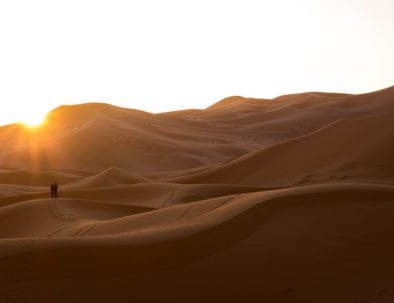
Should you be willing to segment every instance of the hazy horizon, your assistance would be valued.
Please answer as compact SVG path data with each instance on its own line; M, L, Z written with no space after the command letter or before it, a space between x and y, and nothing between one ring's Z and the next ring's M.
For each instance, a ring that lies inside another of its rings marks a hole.
M90 101L78 103L74 103L70 102L65 104L58 104L57 106L47 110L48 111L44 111L42 115L38 116L36 120L34 119L30 120L34 123L35 122L39 124L44 121L46 114L52 111L61 106L74 105L91 104L98 103L112 105L117 107L121 107L131 109L139 110L150 113L155 114L193 109L199 109L203 110L216 103L228 98L232 97L236 97L258 99L274 99L283 96L296 94L309 93L329 93L350 94L354 94L349 92L327 91L318 91L314 90L316 91L297 92L275 96L270 98L250 96L241 96L239 95L227 96L213 102L204 107L176 108L169 110L159 111L153 112L155 111L150 111L139 108L133 108L126 105L120 105L115 102ZM19 120L11 121L3 124L2 125L0 121L0 127L16 123L30 122L27 117L26 121ZM370 93L374 93L372 92L383 90L393 86L383 88L373 91L368 91L359 94ZM358 95L357 93L353 95Z
M357 94L379 90L394 84L394 18L394 3L386 0L303 1L210 1L186 2L177 0L165 1L93 1L89 0L60 2L40 0L38 1L0 2L0 18L2 46L0 53L0 78L2 85L0 100L3 105L0 125L39 116L61 104L77 104L89 102L102 102L152 112L162 112L188 108L204 108L225 97L236 95L259 98L269 98L292 93L319 91Z

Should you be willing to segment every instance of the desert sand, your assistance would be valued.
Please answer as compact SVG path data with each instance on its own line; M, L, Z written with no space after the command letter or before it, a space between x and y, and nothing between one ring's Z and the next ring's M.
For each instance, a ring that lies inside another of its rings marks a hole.
M59 107L49 113L45 124L34 130L17 123L0 127L0 302L309 302L394 302L394 86L380 91L359 95L314 92L282 96L274 99L257 99L234 96L223 100L203 110L194 109L155 114L99 103L92 103ZM59 185L59 198L51 198L49 187L55 180Z

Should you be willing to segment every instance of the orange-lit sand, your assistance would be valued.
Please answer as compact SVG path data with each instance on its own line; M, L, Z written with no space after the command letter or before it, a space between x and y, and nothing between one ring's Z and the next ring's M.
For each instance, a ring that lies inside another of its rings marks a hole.
M286 302L394 302L394 86L385 90L363 95L309 93L285 96L270 100L235 97L227 98L204 110L187 110L156 115L97 103L59 107L47 116L47 121L41 128L27 129L18 124L0 127L1 150L0 155L0 302ZM59 185L59 199L50 199L49 186L55 180Z

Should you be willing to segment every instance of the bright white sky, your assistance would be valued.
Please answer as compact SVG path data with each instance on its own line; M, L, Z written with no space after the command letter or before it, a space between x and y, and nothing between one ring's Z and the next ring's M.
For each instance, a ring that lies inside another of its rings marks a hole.
M327 91L361 93L380 89L394 85L394 0L165 0L0 0L0 125L41 115L59 105L92 102L102 102L154 112L188 108L203 108L225 97L232 95L267 98L289 93L309 91Z

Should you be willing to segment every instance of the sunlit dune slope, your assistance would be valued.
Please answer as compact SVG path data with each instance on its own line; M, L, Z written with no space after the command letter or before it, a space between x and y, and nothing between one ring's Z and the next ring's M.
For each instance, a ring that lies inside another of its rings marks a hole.
M394 190L393 186L349 184L331 185L306 186L297 188L229 195L200 201L192 203L182 204L153 211L148 208L109 202L67 198L30 200L2 207L0 211L1 218L0 223L2 234L1 239L10 238L22 238L13 249L6 249L0 253L1 256L6 256L10 250L31 249L34 245L46 247L55 247L62 242L56 241L47 241L40 237L52 235L53 231L58 231L59 238L71 237L63 241L75 241L71 238L95 236L114 235L118 234L124 240L129 237L129 244L136 243L161 242L167 240L183 238L234 220L243 214L252 217L250 210L266 209L268 214L274 209L278 211L285 211L287 207L307 206L319 208L331 205L352 205L352 203L380 203L384 204L394 198ZM64 231L68 228L74 229L74 225L79 225L82 221L96 224L83 234L70 234ZM91 238L91 244L117 241L121 239ZM24 238L36 238L36 243L29 241L23 244ZM251 225L255 228L264 223L250 221ZM15 222L25 222L17 229L13 230ZM391 202L384 207L393 208ZM14 247L13 242L9 242L10 247ZM166 235L161 239L158 235Z
M237 138L228 133L223 133L219 130L215 131L204 125L194 126L177 119L167 118L132 110L127 110L104 104L86 104L72 107L61 107L49 114L46 124L40 129L35 132L21 135L20 139L23 143L13 147L13 141L8 140L9 136L19 136L19 132L10 134L8 130L3 134L6 142L10 142L10 147L0 155L0 162L2 167L21 167L98 172L113 166L134 171L158 171L178 169L198 166L206 163L220 161L241 155L255 147L254 143L239 146Z
M81 183L73 183L62 186L59 195L66 198L80 199L101 201L153 208L161 208L179 204L188 203L211 198L236 194L261 191L263 188L232 185L210 184L186 184L164 183L155 183L151 182L126 185L122 185L99 187L93 187L81 188ZM29 200L47 198L49 197L49 192L47 188L37 187L21 187L0 185L0 193L3 195L0 198L0 207L18 203Z
M385 183L394 181L394 115L369 118L350 119L338 121L308 135L302 136L249 154L224 164L187 176L171 179L172 182L191 183L221 183L240 184L252 186L272 186L276 187L293 186L308 183L313 183L345 181L359 181L377 183Z
M61 106L48 114L47 122L40 128L35 130L28 130L19 125L0 127L0 137L4 147L0 152L0 168L28 168L33 169L78 171L96 173L114 166L138 173L150 173L171 171L198 167L230 160L259 149L268 147L286 140L310 133L337 120L394 113L394 87L365 95L352 95L313 93L299 94L281 97L271 100L236 97L228 98L204 110L183 111L153 115L149 113L97 103L69 106Z

